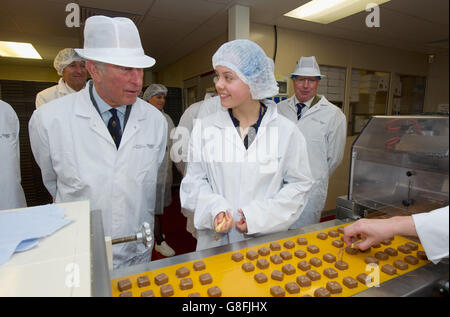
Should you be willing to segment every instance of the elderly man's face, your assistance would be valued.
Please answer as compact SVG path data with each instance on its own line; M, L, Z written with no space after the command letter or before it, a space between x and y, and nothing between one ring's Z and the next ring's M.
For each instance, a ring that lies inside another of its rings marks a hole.
M293 85L296 97L299 102L305 102L311 99L316 95L319 83L319 79L317 77L303 76L297 76L292 79L293 81Z
M81 90L85 85L87 77L87 71L85 67L85 61L74 61L65 67L62 74L64 80L67 85L76 91Z
M111 106L115 107L125 105L133 104L141 91L143 82L143 69L127 67L109 64L103 64L103 68L93 64L96 69L93 73L89 67L92 78L93 77L96 89L102 99Z

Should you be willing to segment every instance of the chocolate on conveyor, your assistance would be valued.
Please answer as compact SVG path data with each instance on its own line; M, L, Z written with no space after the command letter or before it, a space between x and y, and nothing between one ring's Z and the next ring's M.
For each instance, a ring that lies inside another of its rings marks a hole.
M283 265L282 269L283 273L287 274L285 275L290 275L295 273L296 271L295 267L293 265L289 264L284 264L286 265Z
M258 251L259 255L262 256L266 256L270 254L270 249L266 247L261 247Z
M267 276L263 273L261 272L259 273L258 273L254 275L254 280L255 278L256 282L261 283L267 282L268 280Z
M414 265L418 264L418 262L419 262L417 258L411 255L409 255L405 257L404 260L406 262L409 264Z
M332 263L336 261L336 257L332 254L331 253L327 253L323 255L323 260L327 262L328 263Z
M339 232L335 230L330 230L328 233L329 236L332 237L339 237Z
M302 259L300 258L305 258L306 256L306 252L302 250L296 250L294 254L296 257Z
M370 253L371 249L371 247L370 247L365 250L363 250L359 249L359 252L364 253Z
M285 248L290 249L294 248L295 244L293 241L287 240L289 241L285 241L283 245Z
M385 239L381 241L381 244L386 245L390 245L391 243L391 239Z
M336 261L335 266L336 268L340 270L344 270L348 269L348 264L346 262L342 261Z
M243 260L244 256L239 252L235 252L237 253L233 253L232 258L232 260L236 262L241 262L239 261Z
M131 282L131 281L128 278L118 281L118 288L120 292L121 290L121 292L125 290L130 289L132 287Z
M417 251L417 258L419 258L421 260L428 260L426 253L423 251Z
M141 292L141 297L155 297L155 295L153 291L154 290L149 290Z
M281 246L280 244L276 242L274 242L270 243L270 246L269 246L272 251L277 251L281 250Z
M288 251L284 251L280 252L280 257L284 260L288 260L292 259L292 254Z
M326 268L325 270L324 268L323 274L329 278L332 279L337 277L338 276L338 272L332 268Z
M326 233L322 232L318 233L316 237L322 240L326 240L328 236Z
M275 264L279 264L283 262L283 259L279 256L281 255L275 254L271 255L270 258L271 262Z
M340 248L344 246L344 242L340 240L334 240L332 243L333 246L337 248Z
M317 297L330 297L330 291L323 287L321 287L317 288L314 292L314 296Z
M357 287L357 281L353 278L348 276L343 278L343 284L347 287L351 289Z
M254 265L250 262L247 262L242 264L242 269L246 272L250 272L255 270L255 269Z
M409 247L412 251L414 251L418 250L418 245L412 242L408 242L404 244Z
M124 292L119 295L121 297L131 297L133 296L131 291L126 291L128 292Z
M386 264L381 267L381 271L389 275L393 275L396 274L396 268L389 264Z
M270 288L270 292L272 296L277 297L281 297L285 296L285 292L284 289L277 285Z
M300 292L300 287L296 284L298 283L293 282L289 282L285 284L285 289L291 294L295 294Z
M193 263L193 267L195 271L200 271L205 269L206 267L205 263L202 261L197 261Z
M212 283L213 280L210 274L208 273L204 273L199 276L199 280L202 285L204 285Z
M408 264L405 262L401 260L395 260L393 264L394 264L394 265L397 269L404 270L408 269Z
M311 280L305 275L299 275L301 276L297 276L296 280L298 284L302 287L307 287L311 286Z
M399 245L401 246L397 247L397 250L405 254L407 254L411 253L411 248L406 245Z
M247 259L252 260L254 260L258 258L258 252L253 250L249 250L251 251L247 251L246 255Z
M150 282L147 276L143 275L145 276L139 276L137 279L137 283L139 288L145 287L151 284L150 283Z
M320 250L317 246L313 245L309 245L308 244L307 251L314 254L319 252Z
M344 227L338 227L337 230L339 233L344 234Z
M265 260L267 259L262 258L257 260L256 266L261 269L265 269L269 267L269 261Z
M283 272L282 272L278 270L274 270L271 275L271 278L275 280L282 281L284 276Z
M297 267L303 271L307 271L310 270L311 266L309 262L305 261L300 261L297 266Z
M393 248L389 247L385 249L384 252L388 254L390 256L397 256L398 254L397 250L396 250Z
M169 277L164 273L162 273L160 274L156 276L155 276L154 280L156 285L161 285L167 283L169 281Z
M379 251L375 253L375 257L379 260L385 261L383 260L388 260L389 256L387 253L380 251Z
M374 248L380 248L381 246L381 244L379 243L377 243L371 246Z
M367 285L367 284L372 282L372 278L371 276L366 274L367 273L362 273L358 275L357 275L356 279L361 283L365 285Z
M345 248L345 252L351 255L356 255L358 253L358 249L350 247L351 246L349 246Z
M306 274L310 280L315 281L320 279L321 277L320 273L318 273L318 272L314 270L311 270L306 273Z
M168 284L165 284L160 287L161 296L164 297L169 297L174 295L174 291L172 285Z
M219 287L216 286L209 288L207 291L208 296L211 297L219 297L223 294L222 293Z
M312 257L309 262L310 262L310 264L316 267L320 267L322 265L322 261L318 258L316 257Z
M188 294L188 297L201 297L200 293L196 292Z
M306 238L300 237L297 239L297 244L300 245L307 245L308 243Z
M368 256L366 257L365 258L365 263L368 264L372 263L377 264L379 263L379 261L376 257Z
M342 292L342 287L338 282L334 281L328 281L326 285L327 290L329 290L331 294L338 294Z
M188 276L190 274L190 270L188 268L184 267L181 267L176 270L176 276L180 278Z
M179 286L181 290L185 290L193 288L193 282L191 278L180 279L180 284Z

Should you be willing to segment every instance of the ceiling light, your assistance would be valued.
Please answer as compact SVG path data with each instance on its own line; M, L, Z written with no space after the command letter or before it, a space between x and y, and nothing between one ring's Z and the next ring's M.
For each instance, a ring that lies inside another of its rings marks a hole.
M0 41L0 56L5 57L23 58L38 59L42 59L42 58L33 46L33 45L29 43L11 42L4 41Z
M286 16L318 23L327 24L362 11L366 10L367 5L371 3L378 5L382 4L391 0L313 0L283 15Z

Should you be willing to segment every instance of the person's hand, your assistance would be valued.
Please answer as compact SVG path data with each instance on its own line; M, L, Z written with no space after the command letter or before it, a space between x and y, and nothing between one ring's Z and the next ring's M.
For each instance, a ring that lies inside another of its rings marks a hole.
M246 219L244 214L242 210L243 209L238 209L238 213L242 214L241 215L241 219L237 222L236 223L236 228L240 231L244 233L247 233L248 231Z
M355 242L354 247L358 248L361 250L365 250L374 245L386 239L392 238L396 233L393 224L392 218L390 219L361 219L350 225L344 228L344 241L348 246Z
M225 232L232 228L234 224L234 220L230 213L227 210L226 214L225 212L221 212L215 216L214 221L214 227L216 232Z

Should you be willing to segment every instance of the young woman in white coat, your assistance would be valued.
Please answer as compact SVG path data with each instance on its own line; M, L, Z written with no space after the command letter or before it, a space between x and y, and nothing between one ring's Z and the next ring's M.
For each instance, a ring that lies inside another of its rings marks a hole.
M187 172L181 183L180 196L182 207L194 212L194 224L198 233L197 250L228 244L250 238L254 236L287 230L299 217L307 201L312 182L305 139L293 123L278 114L276 104L266 98L278 94L278 88L273 72L273 62L256 43L248 40L236 40L223 44L214 55L212 60L216 75L215 85L220 98L216 99L220 106L218 111L197 121L192 132L189 147Z

